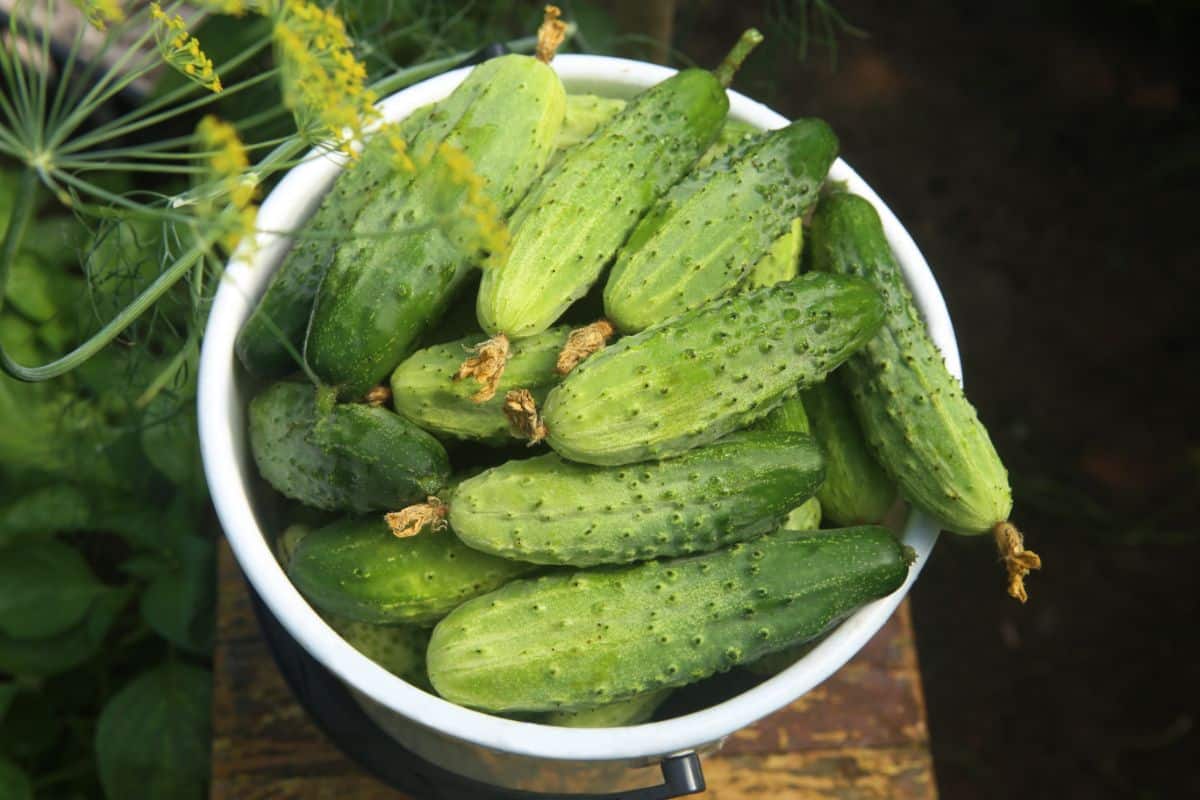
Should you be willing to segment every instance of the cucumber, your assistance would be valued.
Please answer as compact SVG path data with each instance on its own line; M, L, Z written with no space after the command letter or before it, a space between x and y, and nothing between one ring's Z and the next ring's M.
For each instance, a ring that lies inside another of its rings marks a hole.
M801 218L797 218L792 221L790 228L775 240L765 254L760 257L751 269L745 283L748 288L756 288L794 279L799 273L799 267L803 244L803 227Z
M346 642L386 670L421 689L432 692L432 687L428 680L425 664L425 655L430 636L430 630L416 625L381 625L355 621L328 614L325 619Z
M907 501L938 520L944 529L964 535L993 534L1009 573L1009 594L1023 603L1027 598L1022 578L1041 564L1036 554L1024 550L1020 533L1007 521L1013 506L1007 472L959 381L950 374L917 309L886 238L881 221L870 202L851 194L835 193L822 200L814 218L811 236L815 269L868 279L883 295L886 311L884 326L845 367L842 374L863 433L879 461Z
M589 94L581 95L567 95L563 123L555 144L556 150L547 166L552 166L559 161L566 150L588 139L596 130L604 125L625 107L625 100L605 97Z
M824 475L819 449L807 435L741 432L673 459L627 467L599 467L571 463L552 453L522 461L511 461L460 483L449 502L449 522L461 540L472 548L498 556L541 564L590 566L709 551L774 530L792 508L814 494Z
M644 693L623 701L572 711L559 711L549 712L539 723L563 727L584 728L604 728L636 725L649 721L657 709L669 696L673 690L668 688Z
M738 286L776 239L789 232L793 222L816 203L817 191L837 153L837 138L823 121L803 118L784 128L750 137L706 168L694 171L669 190L639 223L622 248L604 290L605 316L620 332L636 332L722 296Z
M556 359L569 333L567 327L558 327L514 343L509 361L499 385L500 393L482 404L472 400L477 387L470 383L450 380L458 370L464 351L480 339L478 335L423 349L410 356L396 368L391 377L393 403L396 411L415 424L439 436L498 444L510 443L517 435L510 427L503 410L505 391L518 388L528 389L538 403L543 401L547 392L562 379L555 369Z
M382 624L411 623L432 623L469 598L488 592L533 569L532 565L496 558L470 549L449 532L399 539L392 535L386 523L378 516L344 519L310 533L299 542L286 570L294 585L322 612L355 621Z
M811 430L826 457L827 477L818 493L824 515L833 523L840 526L881 522L894 503L896 496L895 485L883 470L867 445L844 388L840 383L841 370L828 377L825 382L813 386L801 393L805 409L809 412Z
M724 157L745 141L758 135L763 131L753 125L735 119L727 118L719 131L716 139L695 165L695 170L703 169L709 166L712 162Z
M309 384L281 382L271 387L253 399L249 407L249 435L252 453L261 475L281 494L318 509L360 511L395 508L442 490L450 474L447 452L437 440L408 421L386 409L357 405L337 405L326 411L318 409L317 391Z
M786 434L809 434L810 429L808 416L798 397L789 397L753 427L758 430ZM791 530L815 530L819 528L822 518L822 506L819 496L812 497L792 510L784 522L784 527Z
M644 214L669 187L684 176L716 136L729 108L725 88L741 61L762 37L755 31L748 31L715 74L699 69L684 70L633 97L622 110L584 142L568 150L558 164L546 172L513 214L511 251L505 263L485 269L477 300L478 323L493 339L482 353L483 369L475 366L477 380L488 388L502 371L508 341L540 333L555 323L572 303L584 296Z
M548 395L542 417L549 445L566 458L592 464L614 465L673 456L746 426L764 416L796 389L819 381L874 335L883 317L879 294L863 280L813 273L788 282L719 300L621 340L587 359Z
M408 180L392 182L373 198L350 226L353 235L392 230L394 237L360 236L338 248L316 296L305 345L305 357L316 374L341 389L343 396L357 397L385 378L414 346L419 336L440 317L452 296L476 267L475 248L458 233L449 234L439 222L439 208L458 213L474 180L481 181L483 195L504 215L514 206L546 164L562 122L565 93L556 73L547 65L529 56L510 55L492 59L474 68L463 83L439 105L433 122L417 136L410 150L420 159L422 153L438 157ZM472 166L474 175L456 175L456 182L447 179L464 159ZM453 125L441 126L439 114L454 118Z
M360 213L386 185L402 178L395 174L392 148L383 136L367 141L358 162L343 170L311 218L303 224L303 231L313 234L310 238L298 238L273 275L255 310L239 332L236 342L236 353L248 372L260 378L280 378L300 368L292 353L300 354L318 287L340 243L336 236L349 228ZM399 124L398 133L405 141L410 141L427 125L435 106L427 105L416 110Z
M865 527L818 533L780 532L705 555L519 580L459 606L435 627L427 654L428 675L438 693L453 703L494 712L568 710L626 700L646 692L686 684L821 635L859 606L897 590L909 571L905 552L885 528Z

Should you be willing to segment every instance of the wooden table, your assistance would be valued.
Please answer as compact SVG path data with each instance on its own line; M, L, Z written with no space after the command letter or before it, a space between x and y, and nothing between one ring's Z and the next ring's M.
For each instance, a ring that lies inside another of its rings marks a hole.
M700 797L721 800L794 798L808 800L925 800L936 797L922 690L907 602L861 653L828 681L776 714L730 737L720 754L702 760L709 791ZM405 796L374 781L326 740L296 702L279 673L259 632L245 584L227 546L222 544L219 563L218 627L214 666L212 800L402 800Z

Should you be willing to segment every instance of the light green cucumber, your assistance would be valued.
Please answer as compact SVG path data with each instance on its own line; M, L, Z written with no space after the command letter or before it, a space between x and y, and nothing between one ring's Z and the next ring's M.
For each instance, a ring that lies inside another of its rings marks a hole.
M895 485L884 471L866 443L850 402L841 384L839 370L824 382L813 386L801 393L804 407L808 410L812 433L822 448L828 468L826 480L818 493L825 516L836 525L849 525L881 522L895 501L896 493Z
M799 273L799 267L803 244L803 224L799 217L792 221L790 228L773 242L765 254L760 257L751 269L746 280L746 286L752 289L794 279Z
M477 301L478 321L487 334L517 339L540 333L555 323L572 303L585 295L653 202L685 174L715 138L729 107L724 88L739 63L761 37L748 33L716 74L698 69L684 70L637 95L587 140L565 152L561 161L544 175L518 207L511 220L512 243L508 261L485 270Z
M566 150L584 141L625 107L625 101L621 99L604 97L592 94L572 95L568 94L566 100L565 112L561 130L555 144L555 151L548 166L556 164Z
M344 242L341 238L363 210L386 185L404 180L396 172L393 149L383 136L367 142L357 162L342 171L312 217L302 225L300 235L272 276L265 292L236 339L236 351L243 366L252 374L261 378L278 378L301 368L292 353L300 354L315 297L322 279L337 250ZM412 140L430 120L434 107L429 105L417 109L399 125L398 133L406 141Z
M418 338L440 317L452 297L479 262L478 226L465 219L447 229L438 213L459 214L473 180L464 175L447 153L456 154L482 182L483 193L503 215L512 209L544 168L561 127L566 94L554 70L531 56L507 55L479 64L453 93L439 104L432 121L415 139L410 149L418 168L412 178L392 182L373 197L351 226L352 239L338 248L316 296L305 345L305 358L321 379L341 388L343 396L358 396L385 378L414 346ZM454 118L453 125L442 126L439 114Z
M341 520L304 536L296 548L286 570L291 581L320 611L355 621L382 624L411 623L432 623L469 598L488 592L533 569L533 565L497 558L470 549L449 531L427 532L419 536L400 539L393 535L381 516Z
M816 202L818 190L837 153L837 139L824 121L802 118L781 129L751 136L706 168L696 170L672 187L643 218L622 247L604 289L605 316L618 330L627 333L639 331L733 291L778 238L790 232L793 221L806 213Z
M260 473L279 493L313 507L330 510L362 511L395 508L426 497L443 488L449 477L449 461L443 446L429 434L387 409L358 405L338 405L326 410L319 408L317 392L310 384L282 382L271 387L250 401L248 426L251 449Z
M556 359L569 333L568 327L558 327L514 343L496 394L486 402L478 403L471 399L479 387L474 381L453 381L466 352L482 338L478 334L455 341L426 348L411 355L395 369L391 378L394 408L400 414L434 435L499 444L510 443L516 436L503 413L504 395L511 389L523 388L530 391L536 402L541 403L548 391L563 379L555 370Z
M804 435L745 431L672 459L625 467L600 467L571 463L552 453L525 460L511 461L460 483L449 502L449 523L463 541L475 549L503 557L543 564L588 566L705 552L776 529L789 511L814 494L823 477L823 467L816 443Z
M760 129L748 123L743 122L731 118L727 118L714 141L697 162L695 169L699 170L708 166L714 161L723 157L745 140L753 137L760 133Z
M300 541L313 530L310 526L302 524L291 524L276 536L274 551L277 559L281 566L286 567Z
M797 388L818 382L875 334L883 317L879 294L863 280L814 273L787 282L719 300L617 342L587 359L547 396L543 414L549 445L566 458L586 463L612 465L669 457L715 440L763 417Z
M818 636L866 602L888 595L902 585L909 569L905 552L887 529L868 527L816 533L780 532L702 556L647 562L629 567L594 569L518 581L461 605L434 629L426 659L431 682L442 697L461 705L495 712L571 710L625 700L650 691L684 685Z
M844 368L842 375L864 435L882 466L895 481L905 499L940 522L946 530L967 535L994 534L1009 572L1009 594L1023 602L1026 598L1022 577L1041 564L1036 555L1024 550L1019 532L1007 521L1013 506L1007 472L960 383L948 370L917 309L874 208L866 199L838 192L823 199L813 220L811 239L815 269L869 280L884 297L886 315L883 328Z
M327 614L324 618L347 643L391 673L414 685L427 691L432 691L425 668L425 655L430 636L430 630L416 625L407 624L393 625L381 625L350 620Z
M626 700L590 708L573 711L560 711L550 712L538 722L542 724L576 728L604 728L628 726L641 724L650 720L658 708L674 690L669 688L652 691Z

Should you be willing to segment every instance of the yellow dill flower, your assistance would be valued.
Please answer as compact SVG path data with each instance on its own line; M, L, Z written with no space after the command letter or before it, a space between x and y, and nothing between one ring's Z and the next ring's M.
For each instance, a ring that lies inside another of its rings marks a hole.
M122 22L125 18L124 12L118 0L71 0L74 4L84 14L91 25L99 30L105 30L109 22Z
M353 56L353 44L340 17L335 13L306 0L282 0L278 4L274 32L277 60L281 70L285 104L291 109L301 130L313 137L333 140L337 147L353 157L352 142L363 140L365 131L378 117L375 95L366 88L366 68Z
M440 214L450 235L468 248L486 252L485 267L501 263L507 258L510 244L509 232L495 203L486 191L483 178L477 173L471 160L462 150L447 142L442 142L436 149L436 155L420 159L425 167L432 167L432 180L445 182L449 188L457 189Z
M151 15L153 19L155 40L161 55L166 62L194 82L214 92L222 92L222 86L211 61L201 49L199 43L187 30L184 20L178 15L172 17L164 12L158 3L154 1L151 5Z
M211 12L236 16L242 16L247 10L246 2L243 0L201 0L199 3L194 0L193 4Z
M408 144L400 134L398 125L394 123L388 123L375 135L383 137L390 150L392 165L399 171L413 175L417 169L409 151Z
M234 126L209 114L201 120L196 130L200 146L208 155L209 179L229 197L229 206L224 209L215 208L212 204L201 204L201 213L206 213L228 228L220 241L231 252L242 237L254 232L257 208L254 202L258 195L258 185L248 174L249 159L244 146Z

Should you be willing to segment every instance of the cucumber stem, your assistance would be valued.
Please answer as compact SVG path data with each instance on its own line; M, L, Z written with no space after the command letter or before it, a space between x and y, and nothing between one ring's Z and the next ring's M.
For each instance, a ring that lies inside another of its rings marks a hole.
M1003 521L995 525L993 532L1000 556L1006 567L1008 580L1008 594L1023 604L1028 598L1023 579L1033 570L1040 569L1042 565L1041 558L1035 552L1024 549L1023 537L1019 530L1009 522Z
M392 400L392 391L385 383L374 387L367 392L363 399L364 404L374 407L384 406Z
M735 74L749 55L763 40L763 35L757 29L751 28L744 32L725 58L713 72L722 87L729 88Z
M553 59L558 48L566 38L567 25L560 20L561 10L555 5L546 5L544 11L544 19L537 32L537 41L535 51L535 57L540 61L547 64Z
M561 375L567 375L584 359L604 348L615 333L615 327L606 319L601 319L584 327L572 330L557 359L556 372Z
M528 445L533 446L545 438L548 432L532 394L526 389L520 389L507 392L505 397L503 411L511 426L523 437L528 439Z
M494 396L510 355L510 344L506 335L501 333L474 347L475 355L466 359L453 378L457 381L472 376L482 387L470 399L476 403L485 403Z
M450 508L435 496L428 496L426 502L409 506L399 511L386 513L384 519L394 536L398 538L408 538L418 534L427 527L436 532L445 530L448 524L446 518Z

